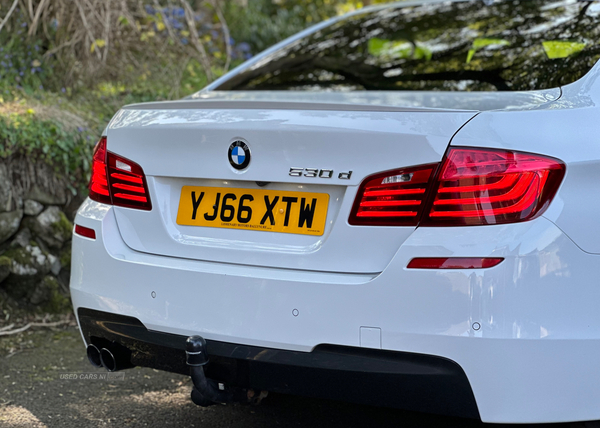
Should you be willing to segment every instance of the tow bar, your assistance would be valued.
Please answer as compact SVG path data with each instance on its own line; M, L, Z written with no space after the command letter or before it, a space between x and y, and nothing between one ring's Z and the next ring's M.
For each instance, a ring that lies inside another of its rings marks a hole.
M186 341L186 362L190 369L190 375L194 386L191 393L191 399L197 405L205 407L218 403L231 403L236 402L254 404L259 404L261 400L267 396L267 391L259 391L258 394L252 389L247 389L231 387L226 387L210 379L206 378L203 366L209 362L209 357L206 351L206 340L198 335L189 337Z

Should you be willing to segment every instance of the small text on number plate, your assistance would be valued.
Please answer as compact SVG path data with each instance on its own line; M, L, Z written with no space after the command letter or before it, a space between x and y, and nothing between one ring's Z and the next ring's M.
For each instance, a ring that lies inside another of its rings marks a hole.
M271 190L210 187L184 186L181 192L176 224L182 225L242 229L312 235L320 236L324 233L329 199L329 195L324 193L317 193Z

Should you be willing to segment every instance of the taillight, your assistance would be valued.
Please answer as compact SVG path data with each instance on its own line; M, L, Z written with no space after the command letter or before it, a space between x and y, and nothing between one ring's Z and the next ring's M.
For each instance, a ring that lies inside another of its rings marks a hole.
M350 225L397 226L453 226L501 224L530 220L542 214L555 195L565 174L565 166L561 161L545 156L506 150L456 147L449 150L436 177L432 176L438 165L434 164L385 172L367 177L359 188L349 220Z
M89 195L90 199L100 202L108 204L112 203L109 191L106 164L106 137L102 137L95 147L92 160L92 170L89 188Z
M437 165L433 164L411 168L389 171L371 176L364 180L358 191L348 224L355 225L402 226L417 226L423 207L430 179Z
M89 198L103 203L144 210L152 210L145 175L142 169L137 163L107 151L106 146L106 137L102 137L94 151L92 166L92 172L89 189Z
M553 198L562 180L565 170L564 164L555 159L538 155L504 150L457 147L450 149L439 173L435 189L435 196L424 217L422 225L483 225L509 223L529 220L541 214Z
M127 159L112 153L108 151L108 168L109 180L113 204L121 206L146 210L151 210L151 206L144 173L141 167L137 164Z

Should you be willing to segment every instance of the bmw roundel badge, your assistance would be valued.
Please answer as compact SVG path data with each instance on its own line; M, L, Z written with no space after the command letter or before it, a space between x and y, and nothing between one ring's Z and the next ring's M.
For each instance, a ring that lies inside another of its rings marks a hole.
M250 162L251 156L250 150L247 144L242 141L237 140L232 143L229 147L228 154L229 161L232 166L236 169L240 170L244 169L248 166Z

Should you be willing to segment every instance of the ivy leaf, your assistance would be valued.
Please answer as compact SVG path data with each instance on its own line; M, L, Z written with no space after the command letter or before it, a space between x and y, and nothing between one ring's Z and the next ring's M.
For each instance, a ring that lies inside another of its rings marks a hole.
M90 51L92 53L94 52L96 48L101 48L105 46L106 44L105 40L103 39L97 39L91 44Z
M566 41L546 41L542 43L543 47L546 54L549 59L565 58L572 55L580 52L586 47L586 43L582 43Z
M477 51L487 47L497 47L506 46L510 45L510 42L506 40L500 39L478 38L473 41L471 49L468 52L466 62L467 64L470 63L474 55Z

